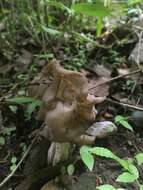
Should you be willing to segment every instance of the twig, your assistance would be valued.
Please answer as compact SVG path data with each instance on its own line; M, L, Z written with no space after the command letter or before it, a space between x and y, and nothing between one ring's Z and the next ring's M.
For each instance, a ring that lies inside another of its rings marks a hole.
M7 182L15 173L23 161L27 156L32 147L35 142L37 138L37 136L35 136L35 137L31 143L26 151L19 162L18 163L15 169L0 183L0 189L6 182L7 184Z
M112 100L108 98L106 100L111 103L112 103L125 107L132 109L139 110L137 111L142 111L143 113L143 108L132 105L121 102L115 101L116 100Z
M91 90L100 86L105 85L103 84L107 84L111 82L112 82L121 78L123 78L127 76L132 75L139 73L143 72L141 71L143 70L139 69L138 70L131 72L127 74L122 75L115 77L103 82L91 87L89 90Z

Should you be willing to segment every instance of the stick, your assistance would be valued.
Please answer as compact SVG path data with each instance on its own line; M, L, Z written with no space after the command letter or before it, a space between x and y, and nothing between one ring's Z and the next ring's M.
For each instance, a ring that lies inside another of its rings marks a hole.
M112 103L125 107L132 109L139 110L137 111L142 111L143 113L143 108L132 105L120 102L113 100L107 98L106 100L111 103Z
M138 70L131 72L127 74L121 75L110 79L104 82L98 84L90 88L89 90L91 90L98 87L108 83L112 82L121 78L123 78L127 76L136 74L142 72L141 68L140 70L139 68Z

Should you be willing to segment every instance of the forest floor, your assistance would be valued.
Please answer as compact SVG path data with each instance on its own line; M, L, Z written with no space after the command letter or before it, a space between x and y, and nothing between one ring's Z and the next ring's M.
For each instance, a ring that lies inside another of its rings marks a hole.
M2 51L0 53L1 58L0 63L0 86L1 90L0 95L0 170L0 181L4 180L16 166L16 165L21 158L31 142L30 134L36 129L40 127L35 118L35 113L27 112L27 103L17 103L6 100L14 97L27 95L28 84L40 71L46 62L44 58L37 58L37 53L39 50L28 44L17 47L17 51L12 52L6 51L4 55ZM134 114L135 110L122 105L118 105L114 101L130 104L143 108L143 82L142 74L138 73L135 75L129 75L126 77L121 78L97 87L91 91L97 96L107 96L110 101L106 101L98 106L97 105L98 115L97 120L109 120L113 122L117 115L121 115L125 117L130 117ZM89 86L97 85L117 76L135 71L138 68L129 65L128 57L136 44L136 39L133 43L120 46L116 44L115 46L117 54L109 52L105 49L101 48L92 49L89 58L89 63L80 68L80 72L84 73L89 80ZM138 190L139 188L137 182L131 183L117 183L116 180L117 176L122 173L122 170L118 163L112 160L99 157L95 157L95 166L93 172L89 172L84 165L82 165L83 171L76 171L72 178L71 178L73 189L83 190L83 188L92 190L95 186L92 185L110 184L117 188L121 187L130 190ZM121 158L126 159L131 159L138 153L143 152L143 113L138 123L135 122L131 124L135 132L132 132L119 125L116 133L103 139L97 140L94 146L105 147L109 149ZM23 168L27 159L25 159L11 178L1 189L7 190L11 190L13 189L24 180ZM143 180L143 167L139 166L140 177L139 180L141 184ZM61 61L62 52L57 47L56 52L58 52L58 57L55 53L55 57ZM100 57L104 57L98 65ZM104 60L108 60L108 64L104 64ZM65 66L66 59L65 57L63 66ZM76 58L72 55L70 59Z

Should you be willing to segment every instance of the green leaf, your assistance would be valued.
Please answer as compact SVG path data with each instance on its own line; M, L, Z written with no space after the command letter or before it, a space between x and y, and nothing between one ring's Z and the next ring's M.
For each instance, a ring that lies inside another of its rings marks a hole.
M80 153L82 161L83 161L90 171L92 171L94 164L94 157L93 156L89 151L86 146L82 146L80 149Z
M4 145L5 143L5 138L2 136L0 136L0 145Z
M129 164L129 171L135 178L136 179L140 178L139 177L139 172L135 165L131 164Z
M44 30L43 31L51 35L52 36L58 36L62 34L63 33L59 31L54 29L49 28L43 25L40 27Z
M11 159L11 163L15 164L17 160L17 159L14 155Z
M109 149L101 147L93 147L95 148L90 148L89 152L90 150L90 152L99 156L100 156L113 159L117 161L123 168L128 170L129 165L127 161L124 160L119 158L119 157L112 153L113 152L109 150Z
M99 190L115 190L117 189L112 186L113 185L106 184L105 185L101 185L96 188Z
M135 157L137 161L138 165L139 165L143 164L143 153L138 153Z
M118 116L115 117L115 122L118 124L120 124L124 127L128 129L133 132L133 128L132 127L126 120L123 116L118 115Z
M141 184L139 185L140 189L141 190L143 190L143 185Z
M7 101L12 102L19 104L31 103L32 102L37 101L33 98L29 97L17 97L13 98L7 99Z
M84 14L88 16L97 16L102 18L106 16L109 16L111 11L112 10L108 7L106 7L105 8L104 3L98 2L96 3L79 3L72 5L72 9L73 9L78 12Z
M107 131L108 133L112 133L115 129L115 126L113 124L109 124L108 126L107 124Z
M125 117L118 115L115 117L115 122L118 123L120 123L120 121L125 120Z
M129 165L128 161L122 159L116 156L115 159L124 169L129 170Z
M133 132L133 128L132 127L127 121L123 120L119 122L121 123L120 124L124 127L128 129Z
M69 176L72 176L75 170L75 168L73 164L69 164L71 165L68 165L67 170Z
M10 170L12 171L16 169L16 164L14 164L10 166Z
M93 148L89 151L92 151L90 152L99 156L100 156L108 158L112 158L113 160L115 157L115 156L109 149L101 147L95 147Z
M20 143L20 146L22 149L24 153L27 149L27 145L24 143Z
M122 182L127 183L134 182L136 180L135 176L129 173L129 172L125 172L121 174L117 177L116 181L118 182Z
M79 149L82 151L86 151L90 152L93 148L92 148L88 146L84 145Z
M143 3L143 0L128 0L128 4L129 6L139 3Z

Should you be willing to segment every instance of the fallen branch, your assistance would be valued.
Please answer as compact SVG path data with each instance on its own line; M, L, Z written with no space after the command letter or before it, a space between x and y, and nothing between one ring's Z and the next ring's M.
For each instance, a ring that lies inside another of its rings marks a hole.
M125 76L133 75L139 73L143 72L141 71L143 70L139 69L138 70L131 72L127 74L122 75L115 77L103 82L93 86L88 90L91 90L98 87L109 83L119 79L122 78L127 77Z
M139 110L137 111L142 111L143 113L143 108L132 105L121 102L115 101L116 100L112 100L108 98L105 100L111 103L125 107L132 109Z

